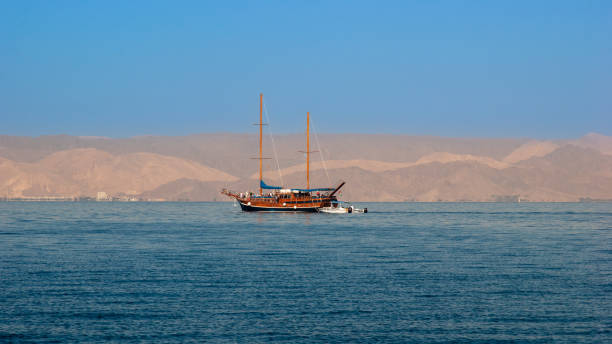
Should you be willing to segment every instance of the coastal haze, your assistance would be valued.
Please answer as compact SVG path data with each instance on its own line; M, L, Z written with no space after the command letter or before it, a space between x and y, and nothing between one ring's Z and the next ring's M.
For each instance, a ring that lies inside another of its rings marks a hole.
M421 202L454 201L554 202L612 200L612 137L592 133L577 139L557 140L540 140L525 138L448 138L440 137L374 134L324 134L311 138L311 149L321 151L311 155L311 187L333 186L340 180L347 181L340 198L352 201L417 201ZM127 138L85 137L63 135L34 137L14 136L0 136L0 198L12 200L71 200L100 199L160 201L228 201L218 192L225 187L239 192L256 191L258 186L258 162L249 158L258 156L257 134L216 133L185 136L147 136ZM264 180L269 184L297 187L305 186L305 157L298 151L306 149L304 133L264 137L264 155L272 159L264 161Z

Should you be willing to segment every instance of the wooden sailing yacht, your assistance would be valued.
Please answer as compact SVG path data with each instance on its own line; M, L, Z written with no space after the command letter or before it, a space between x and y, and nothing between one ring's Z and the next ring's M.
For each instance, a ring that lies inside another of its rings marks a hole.
M237 193L223 188L221 193L233 198L238 202L244 211L286 211L317 212L320 208L331 206L332 202L337 201L336 194L346 182L340 182L336 187L320 188L310 188L309 167L310 157L309 126L309 112L307 112L306 147L306 182L306 188L286 188L279 186L271 186L266 184L263 180L263 149L262 145L263 121L262 111L263 105L263 94L260 94L260 113L258 126L259 128L259 195L251 192L243 193Z

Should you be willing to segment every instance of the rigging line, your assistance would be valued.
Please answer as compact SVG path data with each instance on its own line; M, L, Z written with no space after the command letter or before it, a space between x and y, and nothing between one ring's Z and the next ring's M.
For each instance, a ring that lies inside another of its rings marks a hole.
M272 133L270 121L266 105L266 103L264 100L263 104L264 112L266 116L266 120L268 124L268 131L272 144L275 160L277 167L279 177L281 182L281 186L285 186L284 185L282 174L280 167L278 156L274 139Z
M320 154L322 165L323 163L324 170L328 180L329 185L331 185L331 179L329 175L324 156L323 152L321 148L316 129L311 117L310 121L311 121L312 130L314 134L316 143L317 143L317 148Z

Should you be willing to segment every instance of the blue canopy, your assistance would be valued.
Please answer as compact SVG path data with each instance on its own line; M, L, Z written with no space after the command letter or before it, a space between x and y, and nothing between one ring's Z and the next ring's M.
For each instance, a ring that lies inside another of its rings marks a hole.
M260 187L263 189L282 189L282 187L278 186L270 186L266 184L262 179L260 182Z
M328 191L332 191L336 189L332 188L324 188L304 189L297 189L293 188L290 190L293 190L303 192L309 192ZM278 186L273 186L267 185L262 179L260 182L260 187L263 189L276 189L274 190L282 189L282 187Z

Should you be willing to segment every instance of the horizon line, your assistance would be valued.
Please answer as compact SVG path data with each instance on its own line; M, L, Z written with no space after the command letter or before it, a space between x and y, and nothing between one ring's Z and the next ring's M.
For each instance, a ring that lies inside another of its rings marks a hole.
M608 135L592 131L590 131L580 136L572 137L541 137L519 136L447 136L431 134L399 133L385 133L349 132L327 132L317 133L317 135L356 135L379 136L395 136L439 138L458 139L505 139L520 140L524 139L539 140L548 140L552 141L559 140L566 140L577 139L592 136L612 137L612 135ZM160 134L143 134L128 136L114 136L92 135L79 135L63 133L51 134L27 135L21 135L0 133L0 137L38 138L53 137L71 137L86 140L103 140L126 139L134 139L152 137L184 137L204 135L259 135L253 132L215 131L213 132L198 132L178 135ZM304 132L292 132L288 133L276 133L272 136L285 136L304 135Z

